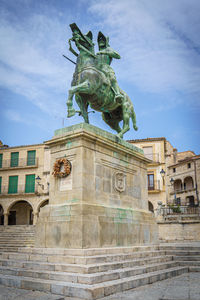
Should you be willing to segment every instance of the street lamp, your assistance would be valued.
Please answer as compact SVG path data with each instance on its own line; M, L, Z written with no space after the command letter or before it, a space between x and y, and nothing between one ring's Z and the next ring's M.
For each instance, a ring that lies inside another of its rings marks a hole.
M40 183L41 179L38 175L35 180L37 182L38 186L39 186L43 189L44 189L44 185Z
M164 172L163 167L161 171L160 170L160 175L161 175L163 182L163 186L165 183L164 178L165 174L165 170Z

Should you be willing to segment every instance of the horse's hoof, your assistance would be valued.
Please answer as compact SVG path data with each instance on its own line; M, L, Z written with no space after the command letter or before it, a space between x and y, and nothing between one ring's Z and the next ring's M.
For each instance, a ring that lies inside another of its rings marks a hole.
M123 139L123 134L120 134L120 133L116 135L117 137Z
M75 109L70 109L69 108L67 117L69 118L75 115L76 112Z

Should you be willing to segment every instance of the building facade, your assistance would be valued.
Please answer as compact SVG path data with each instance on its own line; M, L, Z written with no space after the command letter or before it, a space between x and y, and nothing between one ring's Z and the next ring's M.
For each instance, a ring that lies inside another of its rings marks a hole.
M48 203L48 186L50 170L50 153L48 148L43 144L31 145L25 146L9 147L1 143L0 146L0 225L30 225L36 223L39 211L41 207Z

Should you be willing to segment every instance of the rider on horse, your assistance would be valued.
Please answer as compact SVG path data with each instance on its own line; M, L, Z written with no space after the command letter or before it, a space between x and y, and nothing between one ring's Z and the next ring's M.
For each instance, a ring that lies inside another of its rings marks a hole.
M115 97L116 98L114 98L117 103L121 103L123 99L123 95L120 93L120 89L117 82L115 74L113 70L110 65L112 61L113 58L117 59L121 58L119 54L109 46L109 37L105 37L100 31L98 34L98 41L99 51L97 54L97 68L104 72L105 76L109 78L112 90L113 90Z

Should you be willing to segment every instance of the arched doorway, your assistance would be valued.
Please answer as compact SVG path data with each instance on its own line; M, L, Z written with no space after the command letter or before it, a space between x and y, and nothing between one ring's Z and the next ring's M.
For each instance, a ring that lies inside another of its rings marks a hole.
M23 200L24 201L19 201L14 203L9 209L8 221L8 225L32 225L33 223L33 211L32 207L28 202Z
M153 212L154 214L154 209L153 205L149 200L148 202L148 207L149 211Z
M41 208L49 204L49 200L48 199L46 200L41 203L40 204L38 207L38 215L39 213Z
M187 196L186 199L186 204L190 207L194 207L195 205L195 200L193 195L189 196Z
M174 191L177 192L182 190L182 183L181 179L176 179L174 182Z
M2 206L0 204L0 225L4 225L4 211Z
M184 188L185 190L189 190L194 188L193 178L190 176L188 178L187 176L184 180Z

